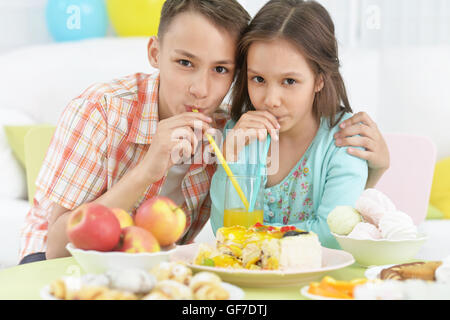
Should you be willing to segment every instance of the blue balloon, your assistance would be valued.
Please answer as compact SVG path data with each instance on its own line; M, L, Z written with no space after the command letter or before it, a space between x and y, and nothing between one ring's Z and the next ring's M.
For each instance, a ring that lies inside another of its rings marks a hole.
M106 35L108 24L108 16L104 0L48 0L46 11L47 26L52 37L57 41L71 41L89 38L102 37Z

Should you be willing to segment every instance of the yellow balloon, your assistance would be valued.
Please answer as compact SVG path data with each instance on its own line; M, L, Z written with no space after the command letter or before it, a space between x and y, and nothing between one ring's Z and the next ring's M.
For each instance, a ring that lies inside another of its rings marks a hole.
M450 219L450 158L445 158L447 159L443 159L436 164L432 187L431 192L430 199L430 203L440 210L444 214L447 219Z
M133 36L152 36L157 35L160 19L161 10L165 0L107 0L107 10L112 25L118 35L122 37Z

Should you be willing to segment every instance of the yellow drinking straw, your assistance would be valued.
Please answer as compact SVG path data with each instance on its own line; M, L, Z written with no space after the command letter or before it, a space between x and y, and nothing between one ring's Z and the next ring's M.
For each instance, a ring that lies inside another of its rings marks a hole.
M209 142L213 148L217 156L228 176L233 185L237 192L247 211L248 212L249 207L249 203L242 190L234 176L226 161L221 152L220 149L215 142L215 141L211 135L207 133L205 133L206 136ZM197 109L193 109L192 111L197 113L198 111Z

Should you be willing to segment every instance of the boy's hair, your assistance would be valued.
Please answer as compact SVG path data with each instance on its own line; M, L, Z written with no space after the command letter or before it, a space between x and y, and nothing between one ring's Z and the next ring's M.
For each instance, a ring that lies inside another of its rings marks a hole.
M255 109L251 102L248 92L247 79L247 56L250 45L256 41L267 41L278 38L287 40L296 46L304 56L316 76L322 75L324 83L323 89L316 94L313 105L313 111L317 118L329 117L329 124L330 128L334 127L341 119L345 112L352 112L348 99L344 83L339 71L340 63L338 57L338 46L334 31L334 24L327 10L321 5L314 1L292 0L271 0L258 12L246 30L238 45L238 53L237 64L242 67L232 92L232 101L231 116L236 122L244 112ZM343 111L338 119L336 119L336 113Z
M178 15L185 12L195 12L201 14L217 27L233 34L240 38L244 30L248 25L251 18L248 12L241 6L237 0L166 0L162 8L160 22L158 32L158 37L162 40L164 35L174 18Z

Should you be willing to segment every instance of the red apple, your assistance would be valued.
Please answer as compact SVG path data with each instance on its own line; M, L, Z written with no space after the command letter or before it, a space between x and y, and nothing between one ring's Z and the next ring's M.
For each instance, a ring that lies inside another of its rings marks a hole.
M180 238L184 231L186 224L186 216L183 210L176 205L172 200L166 197L158 196L145 201L138 209L135 216L135 225L143 228L152 233L158 241L161 246L168 246L176 242Z
M151 233L144 229L139 227L134 226L130 226L123 229L122 230L121 240L116 250L117 251L125 252L129 253L150 252L156 252L160 251L160 246L157 240Z
M134 222L132 216L126 211L120 208L112 208L111 210L116 216L119 221L120 225L120 226L122 229L127 227L129 226L133 226L134 224Z
M89 203L81 206L71 213L67 225L67 234L69 239L75 247L86 250L111 251L118 243L120 239L121 230L119 221L113 212L108 208L102 205L94 203Z

